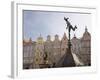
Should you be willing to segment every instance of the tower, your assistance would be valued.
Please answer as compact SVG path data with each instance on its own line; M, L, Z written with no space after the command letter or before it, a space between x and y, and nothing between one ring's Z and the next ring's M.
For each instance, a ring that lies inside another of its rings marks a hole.
M44 59L43 61L44 53L44 42L42 36L40 35L37 39L36 45L35 48L35 60L36 68L39 67L40 64L43 64Z
M33 41L31 39L30 37L30 39L26 41L27 40L23 40L23 69L31 69L33 66Z
M87 27L85 27L85 31L82 38L81 39L81 58L85 66L90 66L91 64L91 36L89 32L88 31Z
M54 58L52 57L54 57L53 54L53 47L51 39L51 36L49 35L48 34L47 39L44 44L44 53L48 54L47 55L48 64L52 64Z
M66 35L66 34L65 32L61 41L61 57L65 54L68 47L68 39Z
M53 50L54 60L53 60L55 64L57 63L60 58L60 42L59 37L56 33L55 38L53 42Z
M75 36L71 39L72 47L72 53L77 54L77 55L80 54L80 47L81 47L80 43L80 39L77 38L75 34L73 35Z

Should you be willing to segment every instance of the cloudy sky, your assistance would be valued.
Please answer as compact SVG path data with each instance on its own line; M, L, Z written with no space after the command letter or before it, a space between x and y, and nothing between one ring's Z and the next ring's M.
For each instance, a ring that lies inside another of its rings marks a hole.
M45 41L47 36L47 35L51 35L52 40L53 40L55 35L57 34L59 35L59 39L61 39L64 33L65 32L68 36L68 33L66 29L66 25L67 27L65 20L64 22L64 17L68 17L70 22L73 26L77 25L78 28L77 29L75 32L71 31L71 39L74 35L75 34L77 35L75 36L79 38L82 37L83 34L85 30L85 26L87 26L89 32L91 33L91 14L81 13L75 13L65 12L67 13L63 12L52 12L42 11L38 11L24 10L23 13L23 35L24 39L26 39L33 38L31 39L35 41L40 35L41 33L41 35L44 39Z

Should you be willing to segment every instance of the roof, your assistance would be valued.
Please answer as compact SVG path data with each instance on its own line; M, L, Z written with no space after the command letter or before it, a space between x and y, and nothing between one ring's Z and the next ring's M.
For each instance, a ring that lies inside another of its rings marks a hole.
M56 65L58 67L74 67L75 66L75 62L73 58L72 54L71 54L67 52L66 52L58 62Z

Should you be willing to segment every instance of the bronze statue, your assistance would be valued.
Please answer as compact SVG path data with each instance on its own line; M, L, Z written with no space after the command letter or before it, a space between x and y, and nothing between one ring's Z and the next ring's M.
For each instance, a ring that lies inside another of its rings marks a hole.
M77 29L76 24L74 28L68 20L70 18L65 18L64 16L64 20L65 20L67 25L66 29L68 29L68 36L69 34L68 38L69 36L68 43L68 48L66 49L66 53L63 59L64 59L63 62L63 66L66 67L64 66L68 67L72 67L75 66L75 62L72 55L71 50L71 46L70 33L71 29L74 31Z
M66 29L68 29L69 39L69 44L70 42L70 34L71 28L74 32L77 28L76 24L75 27L72 26L68 20L69 18L64 17L64 21L65 20L67 25ZM70 44L69 45L70 47Z
M74 32L76 28L77 29L76 25L73 29L73 27L68 20L70 18L65 18L64 16L64 20L65 20L67 25L66 29L68 29L68 36L69 34L68 38L69 36L68 43L68 48L66 48L66 52L65 53L58 62L58 63L55 64L54 62L53 67L57 67L55 66L59 67L57 66L62 67L72 67L76 66L73 56L71 52L71 47L70 34L71 28Z
M68 20L70 18L66 18L64 17L65 22L66 20L67 25L66 29L69 29L69 33L70 32L71 28L74 32L76 28L77 30L76 24L74 28L73 27Z

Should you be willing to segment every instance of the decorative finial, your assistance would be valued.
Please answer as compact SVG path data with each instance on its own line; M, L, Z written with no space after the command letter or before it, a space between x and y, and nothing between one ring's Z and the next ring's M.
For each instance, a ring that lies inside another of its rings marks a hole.
M55 38L56 41L57 39L58 41L59 37L56 33Z
M49 34L47 37L47 40L51 40L51 36Z
M41 34L40 32L40 36L41 38Z
M30 36L29 42L33 41L32 40Z
M66 36L66 33L64 31L64 36Z
M89 31L88 30L86 25L85 28L85 32Z
M76 38L76 35L74 33L74 38Z

